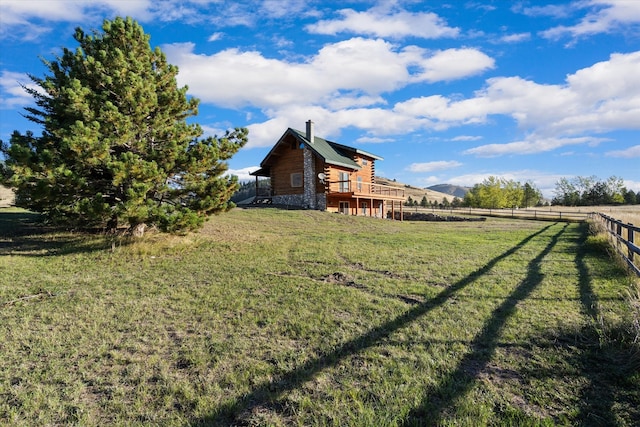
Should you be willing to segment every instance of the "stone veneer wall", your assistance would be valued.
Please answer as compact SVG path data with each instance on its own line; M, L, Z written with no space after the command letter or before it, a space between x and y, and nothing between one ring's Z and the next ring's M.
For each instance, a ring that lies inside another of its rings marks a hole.
M296 195L276 195L272 197L273 204L287 206L305 207L304 195L298 194Z
M315 208L310 208L310 206L307 202L305 195L277 195L272 197L272 203L278 205L321 210L323 211L326 210L326 195L322 193L314 194Z
M304 171L303 175L304 197L304 206L311 209L316 209L315 178L316 180L315 171L315 167L313 154L309 148L305 147L303 154L303 165Z
M326 211L327 207L327 199L326 194L322 193L317 193L316 196L316 208L317 210Z

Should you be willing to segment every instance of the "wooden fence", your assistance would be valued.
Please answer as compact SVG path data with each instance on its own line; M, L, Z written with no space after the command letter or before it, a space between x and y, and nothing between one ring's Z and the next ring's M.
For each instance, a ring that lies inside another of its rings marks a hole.
M544 209L492 209L470 208L446 208L442 209L436 208L410 207L405 207L405 212L421 212L425 213L430 212L442 215L446 213L453 215L475 215L493 217L528 219L556 221L583 221L589 218L590 212L563 211Z
M590 217L595 220L599 220L604 226L613 245L619 254L625 261L629 267L636 275L640 276L640 247L634 241L634 235L640 232L640 228L631 224L625 224L620 221L601 213L593 213Z

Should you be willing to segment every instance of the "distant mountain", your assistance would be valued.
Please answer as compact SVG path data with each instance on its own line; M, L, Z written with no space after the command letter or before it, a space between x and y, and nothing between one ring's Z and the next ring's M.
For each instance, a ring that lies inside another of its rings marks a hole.
M423 197L426 197L428 202L435 202L440 203L446 196L451 202L451 197L447 194L428 189L416 187L396 181L397 180L376 176L375 179L376 184L400 188L404 190L405 197L410 197L414 200L420 203Z
M434 185L427 188L427 189L450 195L462 199L471 188L448 184L440 184L438 185Z

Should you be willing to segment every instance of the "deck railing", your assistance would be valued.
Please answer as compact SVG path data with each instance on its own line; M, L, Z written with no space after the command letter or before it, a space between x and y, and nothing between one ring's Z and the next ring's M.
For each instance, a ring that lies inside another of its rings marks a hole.
M328 182L327 186L329 194L336 193L352 193L358 196L383 196L395 198L405 198L405 191L401 188L359 181L346 180L344 181L336 181Z

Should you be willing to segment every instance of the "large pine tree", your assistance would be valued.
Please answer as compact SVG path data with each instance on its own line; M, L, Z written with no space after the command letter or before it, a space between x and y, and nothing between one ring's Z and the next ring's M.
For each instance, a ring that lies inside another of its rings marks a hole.
M28 119L42 126L42 135L14 132L9 145L3 146L9 183L16 189L17 205L43 213L54 220L77 225L115 227L124 224L138 234L148 225L155 225L166 232L198 228L208 215L229 209L232 205L229 199L237 187L237 178L223 176L227 169L226 161L247 142L247 129L238 128L222 137L200 138L203 132L199 125L186 122L188 118L197 114L198 100L187 96L187 87L178 88L176 77L179 68L168 63L160 48L152 49L143 28L131 18L103 22L102 32L88 34L78 27L74 36L80 46L74 51L65 48L61 56L52 61L43 61L51 74L41 78L30 76L39 89L25 89L34 97L37 107L26 109Z

